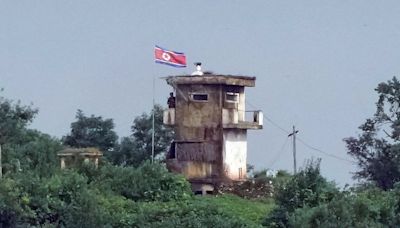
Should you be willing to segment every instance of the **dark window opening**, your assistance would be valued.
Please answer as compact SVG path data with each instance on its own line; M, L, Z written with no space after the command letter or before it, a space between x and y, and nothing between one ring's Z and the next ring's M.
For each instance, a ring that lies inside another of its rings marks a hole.
M176 154L175 143L174 141L173 144L172 142L169 149L168 158L170 159L174 159L176 158Z
M232 102L238 102L239 98L239 94L237 93L227 92L226 95L225 99L227 100L225 101Z
M207 101L208 99L208 94L192 94L192 99L195 101Z

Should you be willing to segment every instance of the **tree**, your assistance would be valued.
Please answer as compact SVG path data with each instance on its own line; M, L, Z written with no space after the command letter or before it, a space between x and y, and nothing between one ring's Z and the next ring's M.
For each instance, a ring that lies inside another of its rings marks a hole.
M5 173L8 171L24 171L28 170L40 176L47 176L56 170L59 165L59 161L57 155L57 151L61 150L62 148L60 140L49 136L36 130L25 129L18 135L18 139L13 139L11 143L5 144L4 149L5 153L4 158L4 169Z
M314 161L310 160L303 169L291 177L288 181L284 182L281 186L277 186L277 191L275 197L276 207L264 221L264 225L271 227L288 227L289 219L292 214L298 209L304 207L316 207L323 203L330 202L339 191L333 183L327 181L320 173L320 160Z
M359 128L363 132L356 137L351 137L344 139L347 145L348 154L354 157L357 161L359 169L355 174L355 178L364 179L373 182L379 187L385 190L393 188L394 184L400 180L400 109L400 83L396 77L385 83L380 83L375 90L378 94L379 98L376 104L376 111L373 117L366 120Z
M15 137L21 132L21 130L25 128L27 124L31 122L38 111L30 106L22 106L19 102L15 104L12 101L0 96L0 178L2 177L1 152L2 147L5 143L14 138L19 138Z
M376 187L364 189L352 189L343 191L336 195L331 201L321 204L316 207L306 207L300 208L290 215L289 222L289 227L300 227L304 228L319 227L399 227L400 223L400 216L399 218L400 209L398 206L400 202L399 193L400 195L400 185L389 191L384 191Z
M152 143L152 116L154 111L154 130L155 134L154 139L154 155L156 156L166 151L170 144L173 137L173 132L171 128L166 127L163 123L163 108L159 105L155 105L152 111L149 115L145 113L138 117L134 119L133 127L131 127L132 131L132 136L139 151L144 154L146 159L151 159Z
M118 149L113 155L113 159L114 163L118 164L138 166L140 164L144 161L151 159L152 147L152 115L154 111L155 123L155 141L154 155L160 157L167 151L173 138L173 129L166 127L163 123L163 108L159 105L155 105L153 109L149 114L145 113L134 119L133 124L131 128L132 132L131 136L122 138L121 142Z
M111 158L113 162L113 163L121 165L137 166L143 162L146 158L146 154L142 154L142 150L137 149L137 145L134 140L133 137L123 137L119 145L117 150L113 153Z
M96 116L92 115L89 117L85 116L82 110L78 110L76 116L76 121L71 124L71 133L63 138L63 143L68 146L81 148L86 147L95 147L106 153L113 150L117 143L117 139L118 137L114 130L114 124L112 119L104 119L100 116Z

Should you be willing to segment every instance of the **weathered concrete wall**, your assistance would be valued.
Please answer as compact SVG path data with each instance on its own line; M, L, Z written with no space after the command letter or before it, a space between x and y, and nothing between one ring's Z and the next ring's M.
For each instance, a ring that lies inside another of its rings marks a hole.
M208 162L185 161L179 161L175 159L170 159L167 162L168 169L174 172L183 174L183 175L191 181L203 182L208 183L212 183L217 182L215 181L220 179L214 179L219 176L219 168L217 164L215 164Z
M245 178L247 170L246 171L247 151L247 131L238 129L228 129L224 131L223 136L224 140L223 151L223 165L225 174L229 179L234 180L240 180Z
M237 109L231 109L223 108L222 111L222 124L226 125L229 124L238 124L239 120L239 113Z
M169 108L165 110L164 109L163 116L163 124L166 125L171 125L169 126L175 125L175 108Z
M221 138L220 132L221 120L220 93L218 90L219 86L211 85L206 86L200 85L179 85L179 89L182 93L177 93L176 100L176 140L181 141L188 141L193 140L202 141L206 140L219 141ZM208 102L198 101L194 101L191 99L190 94L201 94L204 93L208 94ZM181 96L188 96L185 98Z
M221 114L221 99L220 86L214 85L178 85L179 92L176 97L176 115L175 127L176 157L177 161L181 162L181 171L187 178L210 178L213 176L220 176L221 168L222 135ZM208 94L208 101L196 101L192 99L192 94Z
M240 87L239 96L238 113L239 111L239 121L245 121L245 98L244 87Z

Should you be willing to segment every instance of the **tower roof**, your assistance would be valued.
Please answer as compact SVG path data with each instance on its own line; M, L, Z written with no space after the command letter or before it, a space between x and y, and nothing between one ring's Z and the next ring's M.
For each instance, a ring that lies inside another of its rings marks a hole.
M91 156L95 157L98 156L102 156L103 154L99 149L91 147L86 147L88 148L66 148L62 150L57 153L60 157L77 155L84 156Z
M230 85L237 86L254 87L255 83L256 77L244 76L230 75L208 74L204 74L206 75L198 76L184 75L174 76L170 76L166 77L166 80L168 84L173 85L192 84L213 85Z

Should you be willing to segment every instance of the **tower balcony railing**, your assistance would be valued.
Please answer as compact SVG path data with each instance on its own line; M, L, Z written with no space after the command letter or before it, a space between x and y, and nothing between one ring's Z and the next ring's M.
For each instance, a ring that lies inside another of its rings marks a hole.
M262 129L263 127L263 115L262 111L258 110L250 111L246 111L244 112L244 116L240 117L238 110L233 109L229 110L230 109L224 109L223 112L223 127L225 128L229 128L250 129Z

